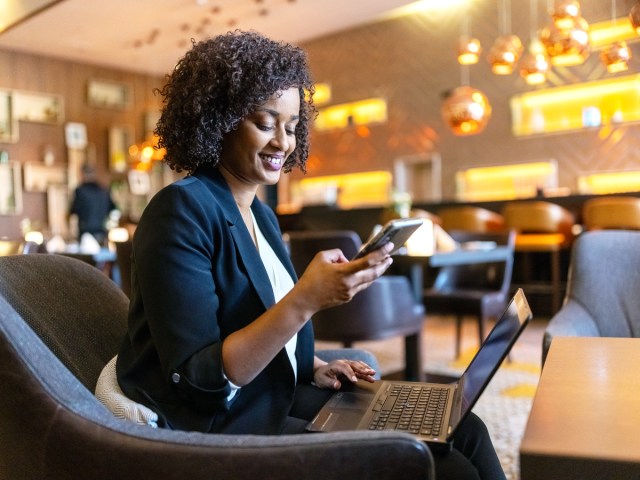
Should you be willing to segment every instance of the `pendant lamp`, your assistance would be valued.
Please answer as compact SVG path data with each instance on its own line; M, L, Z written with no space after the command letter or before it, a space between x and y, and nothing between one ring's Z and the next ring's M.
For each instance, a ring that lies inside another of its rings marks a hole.
M569 29L573 27L580 16L581 18L581 10L579 2L576 0L556 0L553 7L551 14L554 25L560 29Z
M481 45L478 39L465 35L459 38L458 49L458 62L462 65L469 65L476 64L482 51Z
M486 126L491 116L491 107L487 98L482 92L469 86L462 86L456 88L449 93L444 102L441 109L442 117L445 123L452 131L455 135L462 136L467 136L481 133Z
M601 53L600 58L602 62L606 67L609 73L619 73L628 69L628 62L631 57L631 53L625 41L617 41L606 47ZM615 28L616 22L616 0L611 0L611 6L612 24Z
M546 82L546 75L549 68L549 63L544 48L541 43L537 38L538 18L538 4L537 0L530 0L530 40L528 52L523 58L520 65L520 74L527 84L532 85L538 85Z
M540 40L544 46L547 54L553 66L570 66L582 64L586 59L590 52L589 25L583 17L576 17L574 25L570 28L560 28L554 23L543 29L540 34Z
M508 75L513 71L519 60L523 50L522 41L515 35L503 35L496 39L488 55L488 62L490 63L493 73L500 75Z

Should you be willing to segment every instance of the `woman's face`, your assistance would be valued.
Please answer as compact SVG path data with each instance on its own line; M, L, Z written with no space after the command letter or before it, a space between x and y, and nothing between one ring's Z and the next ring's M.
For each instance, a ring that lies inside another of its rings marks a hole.
M242 120L236 129L223 137L220 165L228 173L233 176L235 180L248 185L271 185L278 182L284 162L294 150L296 146L295 129L299 119L300 101L298 89L293 87L287 90L275 94L255 111Z

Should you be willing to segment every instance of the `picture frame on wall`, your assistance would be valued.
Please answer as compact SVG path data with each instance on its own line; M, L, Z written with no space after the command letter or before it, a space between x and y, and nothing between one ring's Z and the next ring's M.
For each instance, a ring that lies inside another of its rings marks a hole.
M129 109L133 103L133 90L132 86L126 83L108 80L92 79L88 81L87 92L87 102L89 106L95 107L116 109L123 110Z
M129 125L114 125L109 128L108 141L109 169L113 172L122 173L127 172L129 152L129 147L135 143L134 128Z
M23 170L24 190L28 192L47 192L49 185L67 185L67 165L62 164L49 166L42 163L30 162L25 162L23 166Z
M60 125L64 119L64 103L62 95L44 93L20 91L14 91L16 117L19 121Z
M21 166L19 161L10 161L6 163L0 163L0 215L21 215L23 206L22 195Z
M18 141L18 123L14 111L14 101L12 93L10 90L0 90L0 143L14 143Z

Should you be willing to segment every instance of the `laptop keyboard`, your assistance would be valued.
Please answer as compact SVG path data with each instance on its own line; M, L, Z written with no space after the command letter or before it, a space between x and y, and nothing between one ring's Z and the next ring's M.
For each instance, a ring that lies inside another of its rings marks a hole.
M369 430L398 430L428 436L437 436L441 433L445 410L450 389L431 386L392 385L389 391L380 397L373 408L374 414L369 426Z

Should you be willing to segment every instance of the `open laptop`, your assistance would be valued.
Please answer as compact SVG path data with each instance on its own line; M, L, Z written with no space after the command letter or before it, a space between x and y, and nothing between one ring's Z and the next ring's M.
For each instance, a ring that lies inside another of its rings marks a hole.
M411 433L431 445L449 445L458 426L471 410L509 352L526 325L532 319L532 313L522 289L518 289L505 310L462 375L455 383L447 384L399 381L377 381L373 384L361 381L354 385L347 385L343 390L336 392L307 426L307 431L322 432L349 430L393 430ZM430 427L430 422L440 423Z

